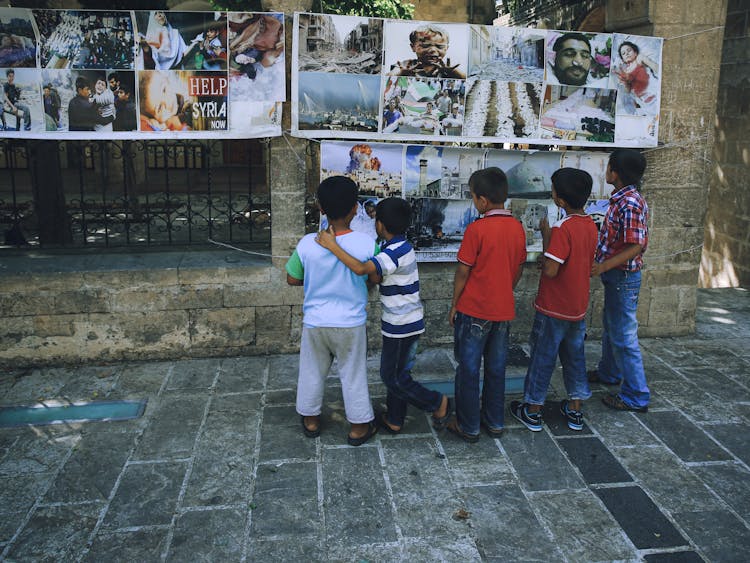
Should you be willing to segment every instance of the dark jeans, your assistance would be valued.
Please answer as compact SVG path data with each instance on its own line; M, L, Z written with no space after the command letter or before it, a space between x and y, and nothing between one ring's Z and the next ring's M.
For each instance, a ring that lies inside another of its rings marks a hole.
M491 321L475 318L458 312L454 322L454 352L457 363L455 385L456 414L459 427L465 433L475 435L480 432L480 416L491 430L498 430L504 428L505 373L510 321ZM484 358L484 383L480 399L480 366Z
M411 370L415 360L419 335L415 335L403 338L394 338L383 336L380 370L381 379L388 389L386 402L388 422L395 426L403 426L409 403L423 411L433 412L439 409L442 401L442 394L425 387L411 378Z

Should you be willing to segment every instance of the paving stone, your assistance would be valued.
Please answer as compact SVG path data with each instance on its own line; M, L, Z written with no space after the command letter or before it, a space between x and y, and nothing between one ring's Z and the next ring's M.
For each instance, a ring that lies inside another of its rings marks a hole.
M292 407L267 407L264 410L262 426L263 430L261 438L259 461L295 459L309 459L315 456L316 448L316 440L305 437L302 431L300 417ZM321 432L330 432L328 427L321 425Z
M116 432L98 432L85 435L76 445L73 452L45 496L45 503L59 502L106 501L134 446L135 437L129 434Z
M728 404L711 395L698 386L689 383L663 382L659 384L658 391L661 395L668 398L669 402L692 420L699 423L710 422L735 422L737 417L732 404Z
M232 392L263 391L264 387L264 382L266 375L266 370L268 363L268 359L263 356L249 357L226 358L221 361L218 381L216 385L216 391L221 393Z
M680 368L680 372L684 374L688 379L703 389L709 394L727 403L732 403L740 401L750 401L750 390L746 389L739 385L729 377L716 369L706 368Z
M269 358L268 371L268 379L267 390L292 389L296 389L299 370L299 355L282 355L280 356L273 356Z
M659 443L658 439L639 421L642 415L629 412L620 412L616 413L604 405L598 397L586 402L584 414L590 427L594 429L601 438L603 442L609 446L639 446L654 445Z
M166 538L168 531L164 529L149 529L121 532L98 532L94 539L90 548L83 560L88 563L97 563L105 561L111 562L118 561L159 561L166 544Z
M508 429L501 440L503 448L515 470L521 485L525 490L534 491L569 489L578 489L584 487L583 483L573 470L570 463L561 452L556 442L545 432L530 432L525 429Z
M597 437L583 437L581 438L562 439L557 442L582 474L584 480L587 484L629 482L633 480L630 475Z
M324 502L327 540L329 544L354 545L397 541L397 536L393 521L393 515L387 501L387 492L377 449L373 447L361 446L357 448L325 449L322 462Z
M750 434L750 424L742 424L739 423L735 424L705 425L703 429L713 436L716 440L746 464L750 466L750 441L747 439Z
M704 559L694 551L680 551L676 552L649 554L644 556L643 560L648 563L703 563Z
M11 477L0 477L0 543L11 539L38 498L49 485L55 474L50 473L34 473L26 475L15 475Z
M167 391L208 389L212 387L217 376L221 361L218 359L190 359L192 360L179 361L174 363L172 372L167 384Z
M415 361L413 369L413 377L418 380L449 380L454 378L455 374L455 369L451 360L453 355L452 348L429 348L418 352Z
M315 463L285 463L276 465L260 465L257 470L254 495L252 500L251 531L252 536L257 539L265 539L269 537L305 535L318 533L322 524L318 506L318 486L317 468Z
M287 538L280 540L261 540L251 539L248 545L247 561L255 562L274 561L306 561L311 562L333 560L328 558L326 549L318 536L312 537L297 536L292 542Z
M636 547L640 549L686 546L688 542L645 493L640 487L636 486L595 489L596 493Z
M161 389L165 379L169 373L173 362L154 362L142 364L128 364L120 371L114 384L107 396L110 399L132 399L137 398L141 399L151 395L155 396Z
M428 537L423 539L406 538L404 548L400 561L446 561L481 562L481 556L474 541L468 537L458 537L452 541L441 538Z
M440 432L439 439L448 463L449 470L452 481L458 487L473 486L487 484L507 483L515 481L512 469L506 456L502 453L495 440L485 434L481 435L479 442L471 445L444 430Z
M750 534L747 527L731 513L724 511L701 511L703 512L675 513L674 518L699 549L711 561L746 561L750 547Z
M397 542L359 544L352 545L339 541L331 541L329 538L326 557L321 561L344 562L377 562L375 561L394 562L403 561L402 546Z
M674 454L662 446L636 448L612 448L615 455L635 478L651 495L661 507L671 512L699 510L703 507L720 508L721 504L689 468L685 467Z
M601 503L591 491L587 490L573 493L535 493L531 496L530 501L543 523L552 533L556 544L568 561L596 561L635 560L637 556L634 548L612 516L602 507Z
M750 472L739 464L729 463L725 464L715 464L703 466L691 466L691 471L701 478L706 485L715 492L745 520L750 523Z
M480 548L480 552L485 560L522 561L559 561L563 559L562 554L556 544L541 527L527 499L517 485L497 485L493 486L471 487L462 490L466 502L465 510L469 513L467 521Z
M168 395L162 396L154 407L153 415L134 455L135 460L184 458L191 455L204 414L208 396L204 394L182 396L178 395Z
M247 502L251 488L253 461L259 417L259 396L238 395L225 397L215 396L196 448L192 470L183 500L183 506L201 506L238 504ZM243 405L256 405L255 410L239 408Z
M266 400L266 404L271 406L290 405L295 405L296 399L296 389L285 390L269 391L265 393Z
M129 465L123 474L116 493L111 502L103 524L107 528L124 528L151 525L166 525L171 523L172 518L187 467L186 463L170 462L168 463L154 463Z
M42 370L35 369L21 377L15 378L12 386L5 394L2 399L4 405L30 405L46 398L59 397L59 390L65 385L69 373L63 368L51 368Z
M438 450L433 439L415 438L417 439L395 439L383 442L382 446L390 484L396 509L396 522L404 537L454 538L464 527L451 517L460 505L460 500L455 497L447 469L445 460L438 456Z
M684 461L714 461L731 459L731 456L708 437L703 430L691 422L679 412L674 411L670 412L653 412L641 418L642 422L664 442L670 449Z
M750 404L739 404L734 406L735 412L742 417L745 421L750 422Z
M178 562L193 561L240 561L242 554L246 514L235 509L217 509L183 513L177 518L172 539L166 560Z
M543 417L544 423L554 436L590 435L591 431L587 423L586 417L584 411L584 426L582 431L573 431L567 425L567 421L560 411L560 401L546 401L543 410Z
M80 434L62 426L57 427L49 426L24 428L16 434L17 439L9 449L0 464L0 475L39 473L44 473L56 470L70 450L80 438Z
M74 561L81 555L95 526L102 507L101 505L69 505L39 508L13 543L8 553L8 559L12 561Z

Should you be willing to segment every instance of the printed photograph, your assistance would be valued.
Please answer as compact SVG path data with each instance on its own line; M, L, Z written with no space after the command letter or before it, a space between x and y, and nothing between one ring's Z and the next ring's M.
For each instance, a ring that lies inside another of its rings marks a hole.
M467 74L468 42L469 25L459 24L435 24L427 22L416 22L389 20L385 24L385 70L388 75L397 76L417 76L433 78L442 78L465 79Z
M568 167L575 168L586 171L592 176L593 184L590 199L599 199L608 198L613 186L606 183L605 178L606 169L609 155L603 152L564 151L560 153L561 157L560 167Z
M544 78L544 45L547 31L532 28L487 26L471 25L470 32L469 76L475 76L482 80L498 80L508 82L524 82L541 83Z
M382 132L389 134L450 135L460 135L463 123L464 106L463 105L465 80L434 79L407 77L387 77L383 97L383 112L381 124Z
M349 74L333 74L306 72L300 72L298 76L298 129L303 130L359 131L374 132L378 130L378 123L380 76Z
M471 195L468 181L472 173L485 167L485 149L477 149L445 147L442 152L442 162L441 179L438 192L431 194L424 194L430 197L435 197L447 199L471 199Z
M38 70L34 68L17 68L0 69L0 82L1 86L0 93L0 131L45 131L44 118L41 110L42 106L40 97L39 78Z
M229 114L228 118L229 132L235 135L239 134L250 137L277 136L281 134L282 102L258 102L234 101L229 104Z
M228 37L229 55L230 103L244 100L262 102L286 101L284 30L284 13L231 13L227 16L229 33Z
M428 194L440 193L440 186L442 175L442 155L445 147L428 145L407 145L404 159L403 178L404 198L415 198L432 197Z
M661 38L614 34L612 74L610 78L609 88L616 88L618 93L616 111L618 115L652 116L659 114L661 81L661 56L662 42Z
M140 119L139 130L149 132L180 131L219 131L227 129L227 92L228 80L226 72L194 71L140 71L139 76L139 99Z
M324 142L321 145L321 179L337 175L348 176L358 184L360 196L369 199L373 198L382 199L393 196L402 197L402 175L403 145L391 143Z
M659 115L645 116L636 116L624 114L620 114L616 116L617 122L617 128L615 136L616 143L626 146L638 147L643 145L654 146L657 144L658 135Z
M597 88L609 88L610 67L612 50L612 34L593 34L574 31L568 32L548 31L545 46L545 59L546 63L545 80L548 85L587 86Z
M535 199L509 198L508 207L511 211L514 217L519 220L523 226L526 234L526 242L527 252L534 253L541 253L543 249L542 238L540 227L540 221L546 217L550 225L560 218L560 213L559 209L551 199Z
M418 261L454 261L466 229L479 216L471 200L464 200L429 198L416 198L411 200L413 212L413 221L408 236L417 253Z
M43 69L42 74L42 97L46 130L108 132L113 131L116 114L115 102L117 97L109 86L106 71L100 70L65 70Z
M134 69L134 30L130 12L124 11L34 10L33 13L40 36L40 61L42 68L57 69Z
M36 68L36 38L28 10L0 7L0 68Z
M383 20L378 18L368 18L353 16L318 14L300 14L298 30L298 67L300 71L360 74L380 74L382 66L383 36Z
M540 123L541 138L606 143L612 143L615 139L615 107L617 94L616 90L566 86L546 86Z
M486 167L495 166L504 171L508 179L510 198L539 199L549 199L551 195L551 176L560 166L561 153L548 151L526 152L498 150L493 150L487 152Z
M134 11L135 17L138 43L136 65L137 70L190 70L227 71L227 24L225 12L179 12L154 10L156 11Z
M482 80L472 77L467 80L468 89L466 114L464 122L463 135L467 137L485 136L506 139L532 137L538 137L539 119L541 100L542 83L509 82Z

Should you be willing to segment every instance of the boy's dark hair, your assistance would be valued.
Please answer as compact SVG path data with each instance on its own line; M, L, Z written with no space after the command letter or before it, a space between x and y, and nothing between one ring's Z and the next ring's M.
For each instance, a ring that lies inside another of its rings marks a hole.
M411 206L406 200L396 197L391 197L378 202L376 209L376 220L380 221L389 233L395 235L404 235L411 224Z
M556 193L559 198L563 200L573 209L580 209L584 206L590 195L592 190L593 182L591 175L585 171L573 168L565 167L557 170L552 174L551 179Z
M219 22L214 21L207 26L207 31L215 31L219 33L220 33L226 28L226 24L221 24L223 23Z
M471 190L477 197L484 196L491 202L497 204L505 202L508 196L508 184L506 175L499 167L490 167L484 169L478 170L472 173L469 179L469 185Z
M322 181L317 190L317 196L318 202L322 210L327 216L329 220L339 219L345 217L352 209L357 202L357 198L358 188L356 183L348 177L342 176L332 176Z
M646 159L638 150L621 148L612 152L609 157L609 165L611 170L617 173L624 186L633 185L638 186L646 168Z
M85 78L81 76L80 76L76 78L75 87L77 91L86 88L90 88L90 82Z

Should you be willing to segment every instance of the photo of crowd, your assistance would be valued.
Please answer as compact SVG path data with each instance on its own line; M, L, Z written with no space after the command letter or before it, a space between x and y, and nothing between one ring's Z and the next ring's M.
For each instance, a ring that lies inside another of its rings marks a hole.
M33 10L33 14L40 34L40 58L42 67L52 69L133 69L134 53L133 25L129 12L121 11L37 10Z
M347 46L336 30L362 28L369 32L360 34L370 47L382 43L383 53L376 139L438 140L535 144L567 144L573 146L654 146L657 141L660 105L662 39L632 35L412 21L382 20L382 38L375 18L313 14L295 14L296 66L292 71L292 132L305 137L333 137L344 131L343 137L362 138L352 133L361 129L339 126L340 117L350 112L325 94L348 73L373 71L372 57L363 50L346 51ZM317 119L310 120L311 104L326 106ZM337 64L347 57L347 65ZM368 65L366 71L356 65Z

